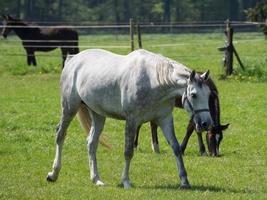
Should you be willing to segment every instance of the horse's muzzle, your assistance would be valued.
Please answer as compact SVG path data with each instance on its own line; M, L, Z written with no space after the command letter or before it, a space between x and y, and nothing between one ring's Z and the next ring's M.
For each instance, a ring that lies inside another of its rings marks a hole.
M206 140L208 148L208 149L210 156L215 157L219 157L219 147L216 143L216 141L215 134L210 131L208 131L206 135Z

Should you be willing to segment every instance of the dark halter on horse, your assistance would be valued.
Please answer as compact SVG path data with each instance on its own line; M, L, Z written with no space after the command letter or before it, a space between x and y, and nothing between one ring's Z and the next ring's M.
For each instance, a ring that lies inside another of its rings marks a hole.
M184 109L185 107L185 103L186 101L192 113L191 118L191 119L197 114L203 112L210 112L210 110L208 109L200 109L194 110L193 106L192 105L187 96L187 87L185 91L186 92L184 92L182 100L182 105Z

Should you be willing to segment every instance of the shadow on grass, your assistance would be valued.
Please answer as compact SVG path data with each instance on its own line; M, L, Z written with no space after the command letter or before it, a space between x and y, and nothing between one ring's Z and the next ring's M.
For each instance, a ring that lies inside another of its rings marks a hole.
M193 185L191 189L180 189L180 188L179 184L166 184L168 185L163 185L147 186L143 186L139 188L148 189L150 189L171 190L189 191L196 191L203 192L207 191L212 192L216 192L223 193L221 192L240 194L250 194L255 193L260 191L255 191L247 189L236 189L232 188L220 187L208 185ZM138 188L140 187L136 187Z

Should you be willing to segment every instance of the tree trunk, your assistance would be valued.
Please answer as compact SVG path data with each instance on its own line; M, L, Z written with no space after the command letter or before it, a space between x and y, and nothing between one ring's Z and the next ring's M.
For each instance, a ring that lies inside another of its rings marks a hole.
M130 17L131 19L131 14L130 5L128 0L124 0L123 2L124 12L124 22L129 22Z
M238 0L231 0L230 5L230 14L229 12L230 16L230 20L236 21L239 20L239 4Z
M62 16L63 0L59 0L58 7L58 13L59 11L58 15L60 20L62 20L63 17Z
M165 22L170 22L171 17L170 10L170 0L163 0L164 5L164 9L163 20Z
M116 24L119 24L120 20L119 12L118 5L118 0L114 0L114 6L115 18Z
M27 19L31 19L32 15L32 0L27 0L26 3L26 17Z
M15 17L21 18L21 0L17 0L17 5L16 10L17 16Z

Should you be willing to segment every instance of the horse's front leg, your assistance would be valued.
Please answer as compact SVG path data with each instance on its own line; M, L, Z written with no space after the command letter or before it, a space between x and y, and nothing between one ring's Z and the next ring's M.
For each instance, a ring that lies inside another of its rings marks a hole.
M199 148L199 152L201 156L206 156L207 155L205 147L202 136L202 133L201 132L197 132L198 140Z
M105 117L103 117L92 111L90 111L90 116L92 121L91 123L91 127L90 132L87 139L88 145L89 162L90 170L90 176L92 181L97 185L104 185L104 184L100 179L98 172L97 165L96 153L100 135L103 129L105 121Z
M134 143L134 147L137 148L138 144L139 133L141 128L141 124L140 126L138 126L135 137Z
M192 119L191 119L188 124L186 134L181 144L181 150L184 155L184 152L188 143L189 139L191 136L195 128L195 125Z
M157 124L153 123L155 122L150 122L151 133L152 141L151 140L152 150L156 153L160 153L159 146L157 131Z
M170 146L171 146L174 153L176 159L176 163L179 171L179 176L181 181L181 185L180 187L184 189L186 188L190 188L191 187L187 178L187 173L184 164L182 156L182 154L180 146L177 140L175 135L173 121L173 117L171 113L170 115L158 121L158 125L160 126L165 137Z
M137 129L137 126L135 120L131 119L126 119L125 132L125 152L124 150L125 164L124 169L122 175L122 183L125 189L127 189L131 187L129 176L129 173L130 163L134 153L134 140Z

